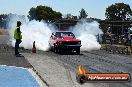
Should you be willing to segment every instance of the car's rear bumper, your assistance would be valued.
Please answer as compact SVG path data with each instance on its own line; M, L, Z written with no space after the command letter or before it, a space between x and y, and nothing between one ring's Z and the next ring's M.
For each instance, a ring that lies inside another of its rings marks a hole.
M60 48L64 48L68 49L73 48L80 48L82 46L80 45L58 45L55 47Z

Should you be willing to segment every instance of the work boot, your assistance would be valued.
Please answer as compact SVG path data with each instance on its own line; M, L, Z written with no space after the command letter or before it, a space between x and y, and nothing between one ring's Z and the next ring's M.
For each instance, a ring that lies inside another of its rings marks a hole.
M24 57L24 56L20 54L18 54L14 56L18 57Z
M19 53L18 55L23 55Z
M22 55L17 54L14 56L19 57Z

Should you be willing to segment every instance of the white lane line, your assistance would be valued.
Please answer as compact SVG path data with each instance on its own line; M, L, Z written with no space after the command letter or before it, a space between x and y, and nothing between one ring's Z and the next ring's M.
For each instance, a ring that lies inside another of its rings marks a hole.
M43 82L39 77L33 70L32 68L27 68L27 69L32 75L38 83L40 86L41 87L47 87L46 84L43 83Z

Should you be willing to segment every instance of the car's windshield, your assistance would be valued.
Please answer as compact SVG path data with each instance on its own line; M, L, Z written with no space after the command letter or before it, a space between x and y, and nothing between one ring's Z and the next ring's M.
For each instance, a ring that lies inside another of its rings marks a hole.
M71 32L56 32L56 37L69 36L75 37L75 35Z

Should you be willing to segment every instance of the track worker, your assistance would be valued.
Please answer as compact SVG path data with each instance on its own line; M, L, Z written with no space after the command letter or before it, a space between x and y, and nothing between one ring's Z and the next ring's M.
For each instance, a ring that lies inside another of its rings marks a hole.
M19 45L22 41L22 37L21 33L22 33L20 30L21 22L19 21L17 21L17 25L14 31L14 38L16 42L15 43L15 55L16 57L20 57L22 55L20 54L19 53L18 48L19 50Z

